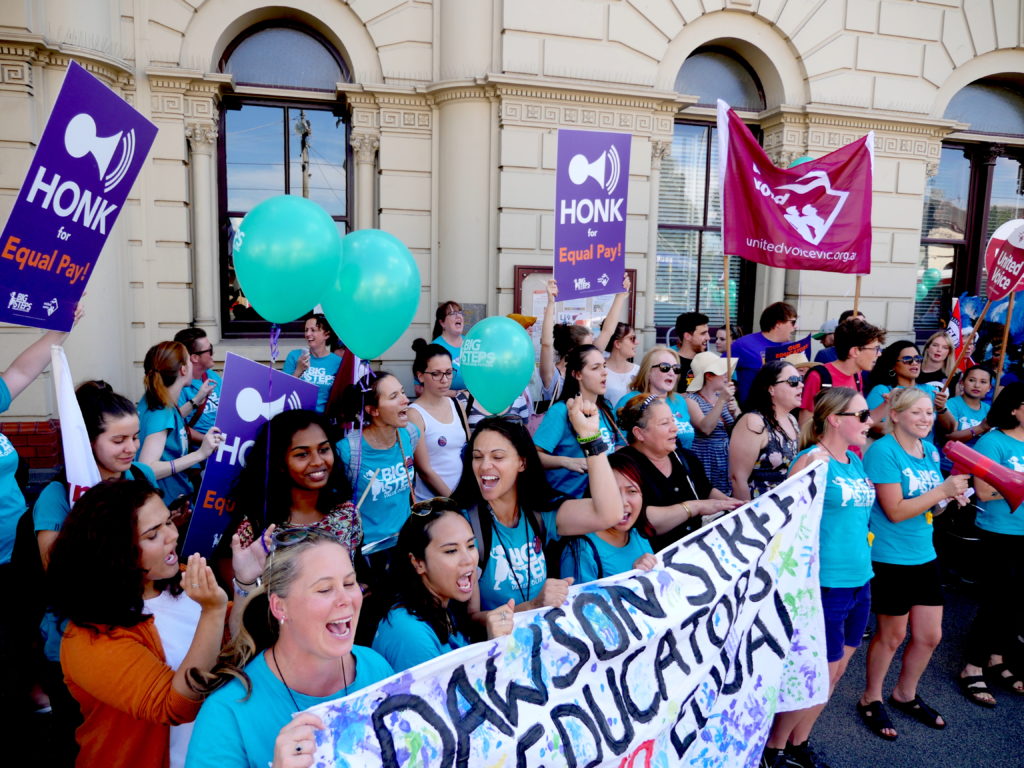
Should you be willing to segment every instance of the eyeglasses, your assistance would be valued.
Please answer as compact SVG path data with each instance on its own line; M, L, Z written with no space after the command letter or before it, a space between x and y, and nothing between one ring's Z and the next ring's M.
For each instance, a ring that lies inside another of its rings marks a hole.
M796 376L791 376L785 379L781 379L774 382L774 384L787 384L794 389L804 383L802 377L794 375Z
M435 381L440 381L444 379L451 379L455 372L451 369L441 371L424 371L425 374L430 376Z
M882 345L877 345L875 346L868 346L860 347L860 351L871 351L877 356L882 354Z
M663 373L673 372L678 375L681 374L682 366L678 364L660 363L653 367Z
M213 344L209 348L201 350L195 350L192 354L199 356L208 353L212 354L214 350Z
M911 356L903 356L897 359L897 362L900 362L909 365L916 363L920 364L923 360L923 357L920 355Z
M863 410L847 412L837 412L836 415L841 416L854 416L858 418L861 423L866 423L870 417L870 410L864 408Z
M460 510L456 501L449 497L435 497L414 503L411 507L411 513L420 516L435 512L449 510L456 511Z
M446 317L458 316L460 317L464 316L464 310L452 310L446 313Z
M271 553L278 548L284 548L305 541L314 539L338 541L337 537L326 531L317 528L300 526L276 529L271 538L273 545Z

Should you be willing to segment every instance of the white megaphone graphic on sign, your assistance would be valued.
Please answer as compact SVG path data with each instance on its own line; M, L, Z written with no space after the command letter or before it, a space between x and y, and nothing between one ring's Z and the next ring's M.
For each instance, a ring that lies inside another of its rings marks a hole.
M68 154L75 158L81 158L88 154L92 155L97 164L100 179L104 182L104 189L107 193L120 182L128 171L133 159L135 146L135 131L131 128L127 133L120 131L110 136L104 137L98 136L95 120L88 113L79 113L70 120L65 130L64 143ZM107 173L115 152L121 147L120 157L114 168Z
M238 395L235 402L235 408L239 418L246 422L253 422L259 419L269 420L286 409L298 409L302 407L299 395L295 392L281 396L272 402L265 402L257 389L249 387L241 390Z
M568 174L571 181L576 185L582 185L587 179L592 178L610 195L618 183L621 171L621 162L616 147L612 145L591 163L584 154L578 154L572 157L568 166Z

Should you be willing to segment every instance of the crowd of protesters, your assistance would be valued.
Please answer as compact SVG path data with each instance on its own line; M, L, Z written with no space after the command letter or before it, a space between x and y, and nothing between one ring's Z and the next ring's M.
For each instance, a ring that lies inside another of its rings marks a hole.
M263 425L232 492L228 531L209 559L178 551L205 461L224 439L214 424L221 390L209 337L190 327L145 353L143 397L136 405L101 381L83 381L76 391L101 481L70 505L66 478L59 474L28 508L17 477L18 455L0 434L0 567L11 577L34 557L42 585L2 629L0 651L14 678L3 696L12 707L52 709L53 753L60 766L311 766L319 719L303 711L460 647L512 632L516 612L562 604L571 585L657 565L659 550L778 485L816 460L828 465L820 541L820 586L831 694L875 616L863 693L854 706L868 729L883 740L899 738L889 710L898 710L930 728L943 729L948 719L926 703L918 684L942 635L943 592L934 537L937 516L975 515L987 580L959 682L967 701L989 709L998 705L993 688L1024 695L1024 682L1015 666L1024 645L1019 589L1024 561L1024 520L988 481L958 473L938 452L945 441L962 441L1006 467L1024 472L1024 385L1010 370L996 392L996 371L972 360L954 377L954 345L940 332L919 349L850 311L815 334L824 347L813 363L801 356L765 361L766 350L790 341L798 320L794 306L779 301L760 313L759 331L742 337L695 311L678 316L674 344L640 350L635 329L619 320L626 294L619 294L599 332L556 322L557 285L548 283L536 383L501 414L487 414L466 388L459 370L465 315L457 301L438 306L433 340L414 344L415 402L395 375L376 370L345 386L346 354L323 314L304 321L305 348L288 353L283 371L318 385L317 410L285 410ZM769 768L826 766L809 743L822 706L776 716L760 764ZM0 376L0 413L41 373L66 334L48 332L20 354ZM909 630L895 686L886 698L882 684ZM23 519L36 536L26 545L18 531Z

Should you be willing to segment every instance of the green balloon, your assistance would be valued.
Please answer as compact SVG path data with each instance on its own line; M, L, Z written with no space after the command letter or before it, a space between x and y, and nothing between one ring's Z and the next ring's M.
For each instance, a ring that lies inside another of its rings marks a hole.
M918 283L916 290L916 301L923 301L927 296L930 289L924 283Z
M319 302L330 276L337 272L340 254L340 237L335 223L321 206L304 198L291 195L280 195L260 203L245 216L234 237L232 256L237 279L246 297L257 312L272 323L287 323L307 313Z
M791 168L813 160L816 158L806 155L794 159L786 168Z
M941 278L941 273L939 269L933 267L925 270L921 279L921 283L929 289L932 288L940 282Z
M341 262L334 281L320 301L326 317L345 345L356 355L367 360L379 357L407 330L419 304L421 285L419 269L408 249L398 238L382 230L364 229L349 233L341 241Z
M497 316L486 318L476 323L464 339L461 355L460 370L468 389L487 411L493 414L499 414L509 407L529 384L534 368L534 349L529 335L518 323L507 317Z

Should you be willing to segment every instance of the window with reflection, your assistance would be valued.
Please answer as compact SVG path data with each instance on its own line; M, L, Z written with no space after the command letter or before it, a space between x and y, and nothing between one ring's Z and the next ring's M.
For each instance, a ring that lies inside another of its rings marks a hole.
M721 209L719 195L717 131L713 123L689 123L680 121L675 124L670 152L662 161L660 177L654 315L659 340L672 328L679 313L696 310L708 315L712 327L724 324L726 290L729 294L730 320L749 330L752 308L746 298L752 294L755 265L738 258L730 258L729 275L725 276L721 234ZM765 107L763 91L755 75L746 63L725 49L705 48L697 51L686 60L677 77L676 91L697 96L700 106L713 106L717 98L723 98L736 109L758 111Z
M984 261L984 249L993 232L1004 222L1024 216L1024 93L1020 75L988 78L968 85L951 99L944 116L970 125L960 141L944 143L937 173L929 179L925 192L915 309L915 329L919 338L924 338L945 324L951 310L951 298L965 293L982 295L986 291L987 279Z
M349 80L347 68L341 56L313 31L289 24L261 26L250 30L226 50L220 69L233 75L236 85L263 90L259 95L227 96L222 103L219 143L222 313L223 334L227 336L265 335L269 326L245 298L234 273L231 250L234 233L246 214L259 203L275 195L290 194L305 197L319 204L333 218L342 236L349 230L351 178L347 111L336 95L337 83ZM301 333L301 322L284 330L288 333ZM295 91L308 92L308 98L295 98ZM288 94L274 93L287 88Z

